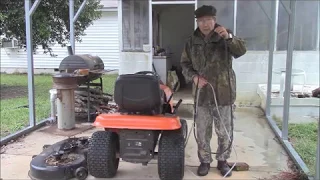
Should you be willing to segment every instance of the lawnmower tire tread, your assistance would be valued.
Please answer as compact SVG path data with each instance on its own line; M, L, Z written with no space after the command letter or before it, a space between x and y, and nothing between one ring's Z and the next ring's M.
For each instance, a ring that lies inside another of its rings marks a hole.
M181 129L183 133L183 135L185 139L184 143L185 142L186 142L188 134L188 128L187 121L184 119L180 119L181 125Z
M161 136L159 144L158 159L158 173L161 180L182 180L184 176L185 155L184 142L183 132L182 129L178 129L180 130L170 131L164 131Z
M100 131L93 133L93 134L89 144L87 159L88 165L88 170L91 175L97 178L111 178L115 176L117 172L119 164L119 158L116 157L117 152L119 149L119 138L117 134L112 132L104 131Z

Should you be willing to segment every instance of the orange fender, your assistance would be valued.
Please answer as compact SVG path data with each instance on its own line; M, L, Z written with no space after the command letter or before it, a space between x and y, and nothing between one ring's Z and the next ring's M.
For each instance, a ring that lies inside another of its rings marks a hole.
M181 127L180 118L177 116L171 116L157 115L153 116L141 115L129 115L117 113L113 113L115 114L101 114L97 116L95 121L93 125L98 127L114 129L130 129L151 130L175 130L180 128Z

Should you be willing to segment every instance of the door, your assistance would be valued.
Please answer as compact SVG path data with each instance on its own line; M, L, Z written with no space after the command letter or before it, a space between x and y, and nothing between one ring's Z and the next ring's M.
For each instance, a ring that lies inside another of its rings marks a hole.
M119 9L119 19L120 51L119 74L135 73L139 71L152 71L152 15L151 0L120 0Z

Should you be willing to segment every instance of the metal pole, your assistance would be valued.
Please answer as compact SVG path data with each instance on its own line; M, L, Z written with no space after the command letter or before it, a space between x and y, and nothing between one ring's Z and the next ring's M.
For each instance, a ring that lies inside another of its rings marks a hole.
M318 142L317 151L316 166L316 172L315 179L319 180L320 178L320 119L318 122Z
M282 133L282 137L284 140L288 140L288 130L289 112L291 93L291 86L292 66L293 53L294 43L294 38L295 30L294 28L295 24L295 20L296 12L295 14L296 8L296 0L291 0L290 3L291 14L289 14L288 43L287 57L286 66L286 75L285 84L284 101L283 116Z
M269 52L268 71L268 79L267 90L266 109L266 116L270 116L271 97L272 85L272 77L273 61L275 46L276 42L275 44L276 38L275 40L277 29L275 28L277 24L277 7L276 9L278 2L276 1L271 1L272 5L271 3L271 20L270 33Z
M37 0L33 5L31 10L30 11L31 5L31 0L25 0L25 16L26 22L25 20L26 28L26 37L27 53L28 73L28 88L29 118L29 126L33 127L34 126L36 125L35 108L34 86L34 72L33 67L34 69L33 56L33 52L32 33L32 15L38 6L41 0Z
M234 35L238 34L237 33L237 8L238 0L234 0Z
M318 144L317 149L316 166L316 172L315 179L320 179L320 120L318 120ZM317 48L319 52L320 48L319 50L320 43L319 45L320 37L320 21L319 23L320 19L320 0L318 3L318 26L317 43Z
M198 27L198 25L196 19L196 18L194 18L194 29L195 31ZM195 11L198 7L198 1L196 0L194 5L194 9Z
M152 8L153 10L152 0L149 0L148 3L148 7L149 13L148 11L149 17L148 21L149 21L148 25L149 31L149 48L150 50L148 56L149 54L149 67L148 67L151 72L153 68L152 69L153 61L153 56L152 51L153 53L152 49L153 45L153 32L152 15Z
M87 0L84 0L82 3L75 16L74 17L73 22L74 24L83 10L86 4Z
M285 5L283 1L285 0L280 0L281 3L286 11L289 15L292 14L292 10L286 6L286 3Z
M318 9L317 24L318 25L317 30L318 30L317 33L316 47L316 51L317 49L319 52L320 48L320 1L318 1Z
M36 0L32 6L29 12L29 14L31 17L39 5L41 0Z
M70 29L70 43L72 47L73 54L75 54L75 44L74 29L74 20L73 22L74 18L74 0L69 0L69 13Z
M274 51L278 50L277 49L277 34L278 34L277 32L278 26L279 10L279 0L275 0L275 10L276 8L275 16L275 20L274 33L275 31L274 36Z

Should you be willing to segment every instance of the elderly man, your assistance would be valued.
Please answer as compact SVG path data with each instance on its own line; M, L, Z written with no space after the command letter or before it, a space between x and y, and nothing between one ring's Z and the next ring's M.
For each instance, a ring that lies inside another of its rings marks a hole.
M213 160L211 154L210 141L212 137L212 125L214 121L215 131L218 137L218 145L217 152L215 157L218 162L217 167L224 177L230 169L226 161L230 157L231 147L229 139L229 134L231 139L233 135L233 118L234 104L236 97L236 81L235 74L232 68L232 59L240 57L246 53L246 48L243 40L233 35L231 31L216 23L216 8L212 6L201 6L195 12L195 17L197 20L198 27L192 35L187 41L184 47L181 59L182 73L189 82L193 82L193 91L198 84L199 93L196 123L198 150L198 157L201 163L198 169L198 175L203 176L207 175L210 168L210 164ZM213 86L216 96L216 102L211 86ZM227 176L232 176L230 172ZM218 110L221 116L218 115Z

